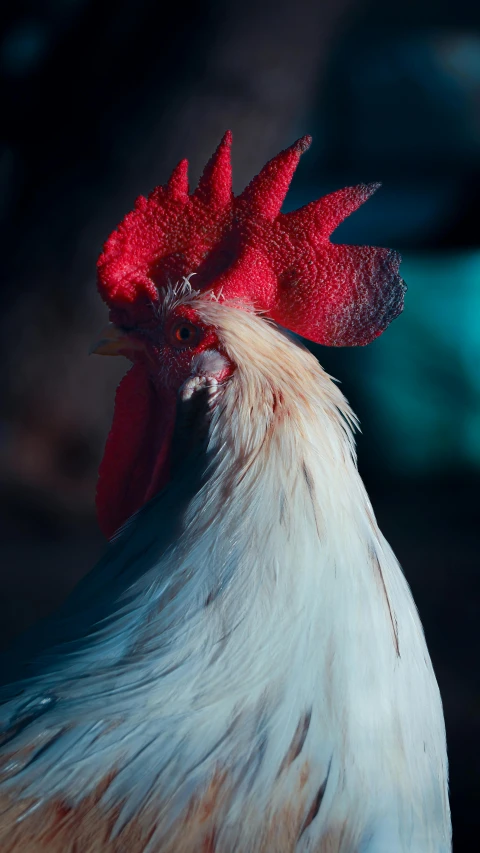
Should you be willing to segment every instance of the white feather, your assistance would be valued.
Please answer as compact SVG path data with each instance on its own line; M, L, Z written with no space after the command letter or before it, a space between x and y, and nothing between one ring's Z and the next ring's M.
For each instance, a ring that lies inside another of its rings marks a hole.
M109 766L120 770L103 797L104 806L123 804L113 833L118 833L137 811L152 803L163 821L150 843L153 851L193 796L207 786L218 768L227 768L232 794L226 801L217 838L218 849L257 851L266 820L298 797L298 774L306 761L310 772L302 794L309 804L325 785L317 816L299 837L295 850L308 851L338 825L344 827L337 849L341 853L444 853L451 849L445 735L440 697L412 596L394 555L380 533L355 464L351 427L356 421L340 392L307 351L256 314L187 292L182 296L208 323L216 326L224 351L237 367L218 398L210 424L207 457L194 459L187 478L171 484L128 523L106 555L51 624L28 680L7 690L1 716L6 732L19 713L19 704L51 698L27 723L28 738L38 737L43 748L10 773L4 785L38 800L57 795L76 803L98 784ZM213 351L192 365L192 374L204 376L224 367L224 357ZM300 755L284 767L299 721L312 714ZM39 641L35 631L18 654L26 659Z

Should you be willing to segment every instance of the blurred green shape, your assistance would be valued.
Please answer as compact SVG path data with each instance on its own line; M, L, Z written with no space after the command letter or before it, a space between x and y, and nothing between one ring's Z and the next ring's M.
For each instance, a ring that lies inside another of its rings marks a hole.
M382 460L393 470L414 474L425 474L480 467L480 251L470 251L462 253L406 254L402 266L402 273L408 285L404 312L378 341L371 346L368 368L358 378L363 388L381 447Z

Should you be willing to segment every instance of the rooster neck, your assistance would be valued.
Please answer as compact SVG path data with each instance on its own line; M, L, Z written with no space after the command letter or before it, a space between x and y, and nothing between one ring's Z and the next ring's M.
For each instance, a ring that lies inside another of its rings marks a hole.
M379 532L355 465L349 422L353 418L343 397L310 355L273 329L266 330L267 343L248 359L248 320L235 316L222 327L226 349L238 366L213 413L205 452L128 524L101 564L82 584L51 630L50 654L41 656L24 689L31 704L21 701L27 725L11 732L19 763L8 783L28 801L42 801L45 792L75 805L94 795L112 769L99 803L105 814L114 814L109 831L114 838L139 815L154 813L158 825L152 849L166 850L160 839L174 836L190 806L215 787L215 832L219 850L303 850L331 832L341 850L359 849L377 826L379 846L367 849L410 851L417 832L424 835L414 849L428 853L448 850L448 819L444 735L440 701L414 605L396 560ZM288 808L292 842L261 847L258 839ZM19 700L11 699L11 720L19 722ZM52 699L35 718L39 698ZM59 630L67 628L69 639L58 646ZM412 719L412 695L419 712Z

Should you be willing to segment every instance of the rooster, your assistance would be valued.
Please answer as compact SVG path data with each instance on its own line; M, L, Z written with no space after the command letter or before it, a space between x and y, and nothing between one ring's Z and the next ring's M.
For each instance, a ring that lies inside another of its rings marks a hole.
M308 136L271 160L238 198L231 193L230 133L226 133L194 192L189 194L186 160L177 165L167 185L140 199L106 243L98 265L100 292L110 307L111 323L94 349L98 354L126 356L133 364L118 388L113 423L100 469L97 502L100 525L112 543L95 569L82 581L59 611L24 635L4 658L0 716L0 849L5 853L442 853L450 850L446 745L441 701L414 601L396 559L380 531L356 467L352 434L356 420L341 392L292 332L325 345L364 345L380 334L403 307L404 285L398 273L400 256L384 248L333 245L328 238L336 226L370 196L377 184L342 190L286 215L279 211Z

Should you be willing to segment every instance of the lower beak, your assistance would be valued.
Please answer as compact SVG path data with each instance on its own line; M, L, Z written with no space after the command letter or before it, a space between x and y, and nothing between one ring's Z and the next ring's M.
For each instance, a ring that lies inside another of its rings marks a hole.
M97 341L90 347L89 354L95 354L111 356L116 356L125 354L127 350L137 349L137 344L128 337L126 333L110 322L102 331Z

